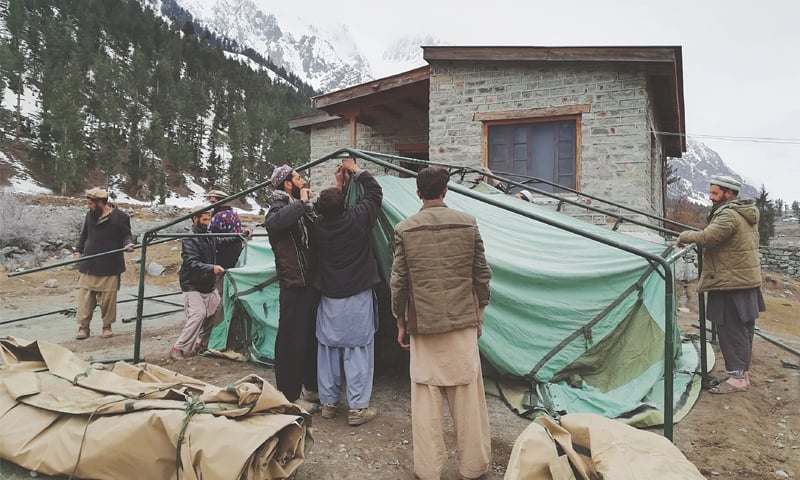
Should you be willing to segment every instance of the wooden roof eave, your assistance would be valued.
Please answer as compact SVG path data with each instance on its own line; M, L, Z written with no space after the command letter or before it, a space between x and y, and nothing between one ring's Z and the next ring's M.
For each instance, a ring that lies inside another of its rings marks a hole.
M542 47L520 46L423 46L423 57L426 61L437 60L502 61L551 61L586 62L673 62L675 58L675 49L681 47L643 47L639 46L621 47Z
M386 92L408 85L423 81L428 81L430 74L430 66L425 66L413 70L392 76L322 95L312 98L314 107L323 110L336 104L355 100L373 95L377 93Z
M320 125L339 120L344 120L340 117L335 115L331 115L321 110L320 112L292 119L288 123L289 128L303 132L307 134L311 132L312 128Z

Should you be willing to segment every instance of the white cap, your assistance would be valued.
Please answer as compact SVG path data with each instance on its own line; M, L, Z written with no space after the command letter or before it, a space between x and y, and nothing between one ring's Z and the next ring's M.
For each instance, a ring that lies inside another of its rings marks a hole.
M711 185L717 185L723 188L729 189L738 192L742 186L741 182L729 176L719 176L715 175L710 177L709 181Z

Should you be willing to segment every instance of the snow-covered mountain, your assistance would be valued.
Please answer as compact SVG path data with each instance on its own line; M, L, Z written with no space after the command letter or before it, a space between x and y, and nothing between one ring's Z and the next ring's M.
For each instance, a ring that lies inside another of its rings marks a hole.
M376 77L383 77L410 70L426 65L423 55L422 46L433 46L442 44L441 40L436 39L429 35L414 35L400 38L391 43L383 52L379 62L373 62L373 72Z
M686 198L692 202L707 206L711 205L708 193L709 186L707 178L711 175L723 175L730 176L742 182L743 186L739 196L743 198L758 198L758 191L754 186L747 184L747 180L730 168L722 159L718 153L702 143L687 137L687 152L680 159L670 158L669 163L674 169L674 175L680 179L668 186L667 194L671 198Z
M373 52L371 61L356 42L347 25L339 23L329 23L319 24L291 11L302 11L302 6L296 10L280 4L280 11L270 11L264 2L258 3L251 0L138 0L144 5L167 17L172 15L176 6L181 10L190 14L193 21L220 37L235 41L240 48L249 48L296 76L319 92L326 93L413 69L425 65L422 55L422 46L442 44L440 40L425 34L408 35L397 39L378 55Z
M174 0L178 5L190 13L196 22L219 35L235 41L242 47L248 47L302 79L319 92L326 92L369 81L373 78L368 60L359 51L346 25L338 24L314 25L297 16L286 15L278 16L273 13L262 11L252 0ZM144 0L151 5L156 2Z

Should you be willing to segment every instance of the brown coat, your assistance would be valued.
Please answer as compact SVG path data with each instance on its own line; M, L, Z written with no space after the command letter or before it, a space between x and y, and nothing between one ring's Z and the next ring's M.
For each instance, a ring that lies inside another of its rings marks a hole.
M485 258L483 242L474 217L468 214L450 209L443 203L424 207L416 214L399 223L395 229L395 251L391 277L392 311L395 316L405 315L410 335L446 332L462 328L479 325L478 308L488 304L491 272Z
M703 247L703 261L699 287L700 292L710 291L733 290L761 287L761 268L758 250L759 240L758 226L759 212L751 200L734 199L727 202L712 211L709 225L701 231L685 231L680 234L680 243L695 243Z

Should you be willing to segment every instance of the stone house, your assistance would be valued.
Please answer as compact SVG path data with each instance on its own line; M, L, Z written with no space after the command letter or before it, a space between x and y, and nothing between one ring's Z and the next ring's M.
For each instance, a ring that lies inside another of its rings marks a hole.
M309 134L311 159L317 159L343 146L458 165L529 175L660 216L664 216L666 157L680 157L686 149L681 47L519 47L437 46L422 47L427 66L312 98L318 113L292 120L289 127ZM326 184L331 168L320 165L310 174L316 184ZM572 197L576 195L541 183L539 188Z

